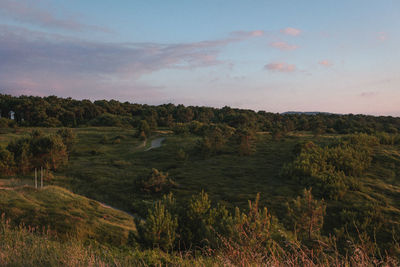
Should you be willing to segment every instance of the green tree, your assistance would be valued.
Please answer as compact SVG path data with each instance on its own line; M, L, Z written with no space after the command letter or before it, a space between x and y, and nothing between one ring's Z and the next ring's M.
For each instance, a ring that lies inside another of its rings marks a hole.
M288 210L288 216L290 223L297 238L303 241L310 241L319 240L324 220L324 216L326 211L326 206L323 200L319 201L313 198L311 190L304 189L302 198L299 196L290 203L287 204Z
M63 142L66 147L68 152L70 152L76 140L76 134L71 130L73 129L64 128L57 131L57 135L59 135L62 139Z
M193 244L198 246L207 244L207 237L210 236L211 227L211 213L210 215L211 207L211 202L208 197L208 194L202 191L197 195L193 195L190 201L186 211L186 216L185 225L186 230L184 234L186 242Z
M146 120L142 120L139 122L138 129L138 133L140 136L143 132L144 133L146 138L150 136L151 132L150 126L149 125Z
M26 174L30 171L32 166L31 162L32 158L32 155L30 151L30 139L28 138L23 138L12 141L8 144L7 149L9 151L14 155L14 159L16 166L17 172L22 174Z
M13 154L7 150L1 147L0 148L0 175L9 176L14 174L15 170L15 164Z
M254 145L253 147L254 139L254 132L248 129L238 129L235 134L236 144L237 142L238 151L239 155L243 156L247 156L253 153L254 151Z
M178 218L170 213L165 204L161 201L157 201L153 207L148 210L148 214L144 224L138 224L138 228L140 236L145 244L150 247L158 247L166 251L172 249L176 238L176 232L178 225Z
M67 148L63 142L62 138L57 135L52 135L50 136L45 136L33 138L30 143L30 150L32 155L32 159L31 161L33 166L38 168L40 167L44 167L48 169L55 170L64 165L68 162L68 157Z

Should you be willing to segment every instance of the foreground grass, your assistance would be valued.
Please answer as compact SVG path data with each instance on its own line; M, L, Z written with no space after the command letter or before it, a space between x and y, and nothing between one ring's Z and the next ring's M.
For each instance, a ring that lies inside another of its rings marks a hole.
M157 250L152 250L142 251L131 249L119 249L94 243L84 245L80 240L74 239L67 240L62 242L55 239L48 233L42 233L30 227L11 227L9 222L3 216L0 225L0 266L88 266L157 266L166 265L193 266L192 261L188 260L186 261L181 257L170 255Z
M157 249L140 251L136 249L120 249L102 245L97 243L83 244L80 240L72 239L60 242L47 232L41 232L34 228L21 226L12 228L9 221L2 215L0 223L0 266L22 266L26 267L33 266L398 266L399 262L395 259L387 257L380 259L369 256L362 246L355 246L352 255L340 256L334 249L327 253L320 253L306 250L294 243L288 244L286 248L276 247L271 250L267 250L254 244L246 246L236 244L227 240L219 250L206 251L201 255L195 256L189 253L184 254L178 253L166 253Z

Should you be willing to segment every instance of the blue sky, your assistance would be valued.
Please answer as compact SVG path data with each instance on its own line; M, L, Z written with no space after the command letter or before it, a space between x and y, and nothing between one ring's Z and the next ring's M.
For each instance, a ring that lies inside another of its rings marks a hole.
M296 1L219 0L185 1L127 1L36 0L0 0L0 92L16 95L56 95L64 97L117 100L152 104L172 103L189 105L226 106L280 112L291 110L306 111L319 111L400 116L400 52L400 2L396 0Z

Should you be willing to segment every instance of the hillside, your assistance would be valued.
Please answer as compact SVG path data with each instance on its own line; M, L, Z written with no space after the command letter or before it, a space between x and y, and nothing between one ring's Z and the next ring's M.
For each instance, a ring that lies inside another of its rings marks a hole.
M10 219L13 224L18 225L22 223L34 227L38 227L40 231L42 226L54 233L60 240L75 239L82 241L89 240L95 240L101 243L121 246L130 244L136 232L136 228L132 217L125 213L102 205L101 203L73 193L63 188L55 186L46 186L42 189L37 189L28 186L5 188L0 189L0 209L6 218Z
M254 264L267 264L276 259L281 263L287 259L295 266L309 263L325 265L335 259L344 264L357 260L361 252L366 262L377 261L388 262L400 257L400 127L398 118L356 115L302 114L272 114L227 108L215 109L201 107L149 106L115 102L73 102L76 106L84 109L81 114L69 106L70 100L51 98L42 101L60 101L66 111L76 111L81 118L74 127L44 127L33 120L28 121L22 118L32 113L19 109L20 120L1 119L3 126L0 130L0 176L12 189L1 189L0 210L17 225L22 222L29 226L48 227L59 237L60 242L95 240L100 243L141 253L150 253L156 258L182 256L177 251L187 253L189 262L194 258L239 265L244 261ZM34 169L45 167L45 189L32 189ZM109 208L107 204L142 219L135 221L128 214ZM49 112L48 120L58 125L53 112ZM18 101L37 101L41 100L21 97Z
M227 144L218 154L205 156L199 154L198 145L202 138L193 134L175 134L168 131L162 135L166 138L160 148L147 151L142 145L143 141L136 137L134 129L111 127L91 127L72 129L78 138L70 156L68 165L54 173L54 177L45 182L59 185L86 196L129 212L145 217L154 202L169 192L173 192L178 203L182 206L203 189L214 203L221 203L231 210L237 207L245 209L249 200L254 198L257 193L261 193L260 205L268 207L271 213L284 223L288 217L287 203L301 195L304 188L313 188L313 193L319 198L324 198L327 206L323 231L328 234L336 229L341 231L355 220L362 225L368 222L362 219L375 211L375 223L381 228L378 238L382 239L382 244L388 241L391 227L396 226L400 216L399 196L400 192L398 176L400 171L399 145L377 144L373 146L370 166L357 177L357 189L342 191L340 200L322 194L320 188L314 182L302 184L288 177L282 177L282 170L285 164L292 162L295 156L293 152L299 144L311 141L323 146L334 142L343 135L322 135L318 137L306 132L291 133L278 140L274 139L270 134L260 132L254 137L252 146L254 151L249 155L243 157L235 151L235 144ZM168 174L175 183L174 187L155 192L143 190L141 183L151 174L152 167ZM6 143L20 136L26 136L32 129L27 129L17 133L2 134L1 141ZM41 128L45 132L54 133L58 128ZM151 137L146 143L150 143Z

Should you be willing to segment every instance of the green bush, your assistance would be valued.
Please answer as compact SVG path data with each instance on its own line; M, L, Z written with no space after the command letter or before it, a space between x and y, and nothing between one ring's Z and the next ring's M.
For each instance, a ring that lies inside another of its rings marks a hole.
M302 197L298 197L291 202L287 203L288 209L288 218L296 238L304 242L312 242L321 239L321 231L323 224L324 220L324 216L326 212L326 206L323 200L321 201L315 200L312 195L311 190L304 189Z
M0 128L13 128L17 126L16 122L13 120L5 118L0 118Z
M167 251L173 248L176 237L176 233L178 225L178 219L176 215L172 215L167 206L164 202L169 198L165 197L163 201L157 201L152 208L149 209L145 222L139 223L137 225L139 233L140 238L143 244L144 244L151 248L157 247L163 250ZM170 201L170 205L174 203L174 200L171 194Z
M360 190L359 185L354 178L361 176L370 165L372 160L372 151L371 147L379 144L377 137L362 134L357 135L351 135L336 141L327 146L319 146L311 142L299 144L294 148L294 152L295 158L291 163L285 164L281 171L281 175L290 177L298 181L303 185L314 188L316 193L322 196L332 199L341 199L348 189L355 190Z
M68 152L69 152L73 149L72 148L76 141L76 134L71 130L73 129L64 128L60 129L55 133L61 137L63 142L66 147Z
M177 185L176 184L172 179L168 177L168 173L164 173L158 170L153 168L149 176L141 181L141 184L142 190L150 192L159 192L163 191L168 190L173 187Z
M9 176L13 175L15 172L15 166L14 157L12 153L5 149L1 147L0 148L0 175Z

